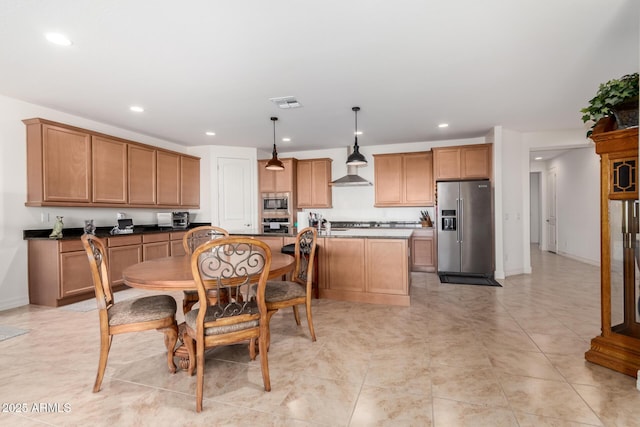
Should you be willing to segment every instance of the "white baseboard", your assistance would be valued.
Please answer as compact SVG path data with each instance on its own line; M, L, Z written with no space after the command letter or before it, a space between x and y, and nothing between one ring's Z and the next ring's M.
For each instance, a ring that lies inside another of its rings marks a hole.
M584 258L567 253L559 250L557 254L577 261L592 265L598 267L600 267L600 260L596 261L589 259Z
M28 297L24 298L25 297L19 297L7 300L3 300L0 304L0 311L6 310L23 306L29 304L29 301Z
M505 270L505 274L508 278L508 276L524 274L524 268L517 268L519 269Z

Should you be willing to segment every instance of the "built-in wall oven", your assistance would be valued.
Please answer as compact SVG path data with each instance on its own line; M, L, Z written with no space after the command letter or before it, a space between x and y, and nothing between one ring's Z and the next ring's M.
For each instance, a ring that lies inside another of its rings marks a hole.
M261 193L262 221L261 227L264 233L289 233L292 229L291 200L290 193Z
M262 209L263 215L279 214L290 215L291 211L290 210L290 193L262 193Z
M263 233L281 233L286 234L291 230L291 226L290 217L272 217L268 218L263 218L262 229L263 227Z

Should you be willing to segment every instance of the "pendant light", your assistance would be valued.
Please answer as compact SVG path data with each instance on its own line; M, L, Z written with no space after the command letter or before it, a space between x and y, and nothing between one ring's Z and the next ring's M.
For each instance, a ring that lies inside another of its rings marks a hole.
M279 171L284 170L284 164L278 159L277 154L276 146L275 123L278 119L277 117L270 117L271 121L273 122L273 126L274 140L272 158L267 162L266 169L270 170Z
M354 151L348 157L346 164L349 166L367 166L367 161L363 155L359 151L357 132L357 113L360 109L360 107L353 107L352 110L355 114L355 136Z

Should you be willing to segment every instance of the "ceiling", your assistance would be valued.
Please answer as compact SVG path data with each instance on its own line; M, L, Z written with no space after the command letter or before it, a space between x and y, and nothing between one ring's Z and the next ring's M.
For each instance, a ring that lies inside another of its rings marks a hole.
M271 0L222 1L112 0L75 1L3 0L0 4L0 94L187 146L206 145L250 146L270 151L273 140L272 116L277 116L276 132L279 152L341 147L353 144L354 120L353 106L362 107L358 115L359 143L365 152L368 145L483 137L495 125L522 132L585 128L579 111L595 93L600 83L639 70L640 4L637 0L462 0L450 1L416 0L392 1L354 0ZM67 48L46 42L44 32L61 31L74 42ZM280 110L269 98L295 96L302 108ZM128 111L133 104L145 107L143 114ZM449 128L437 127L445 121ZM210 129L216 136L204 135Z

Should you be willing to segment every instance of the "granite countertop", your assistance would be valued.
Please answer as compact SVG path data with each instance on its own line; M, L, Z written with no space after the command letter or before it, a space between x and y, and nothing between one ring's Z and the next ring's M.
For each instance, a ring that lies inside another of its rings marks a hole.
M149 225L136 225L133 229L133 233L113 235L109 233L114 227L96 227L95 235L102 238L120 236L160 233L173 232L178 232L205 225L210 225L210 223L191 223L187 229L182 229L167 227L159 227L155 224ZM42 239L49 239L52 229L23 230L23 240ZM77 228L67 228L63 229L63 238L58 240L72 240L77 239L84 234L84 230L81 226Z
M333 230L327 233L324 229L318 235L319 237L344 238L378 238L401 239L409 239L415 228L411 229L403 229L375 228L367 229L355 229ZM240 235L278 237L296 237L296 231L285 233L265 233L260 230L255 228L250 229L228 230L231 235Z

